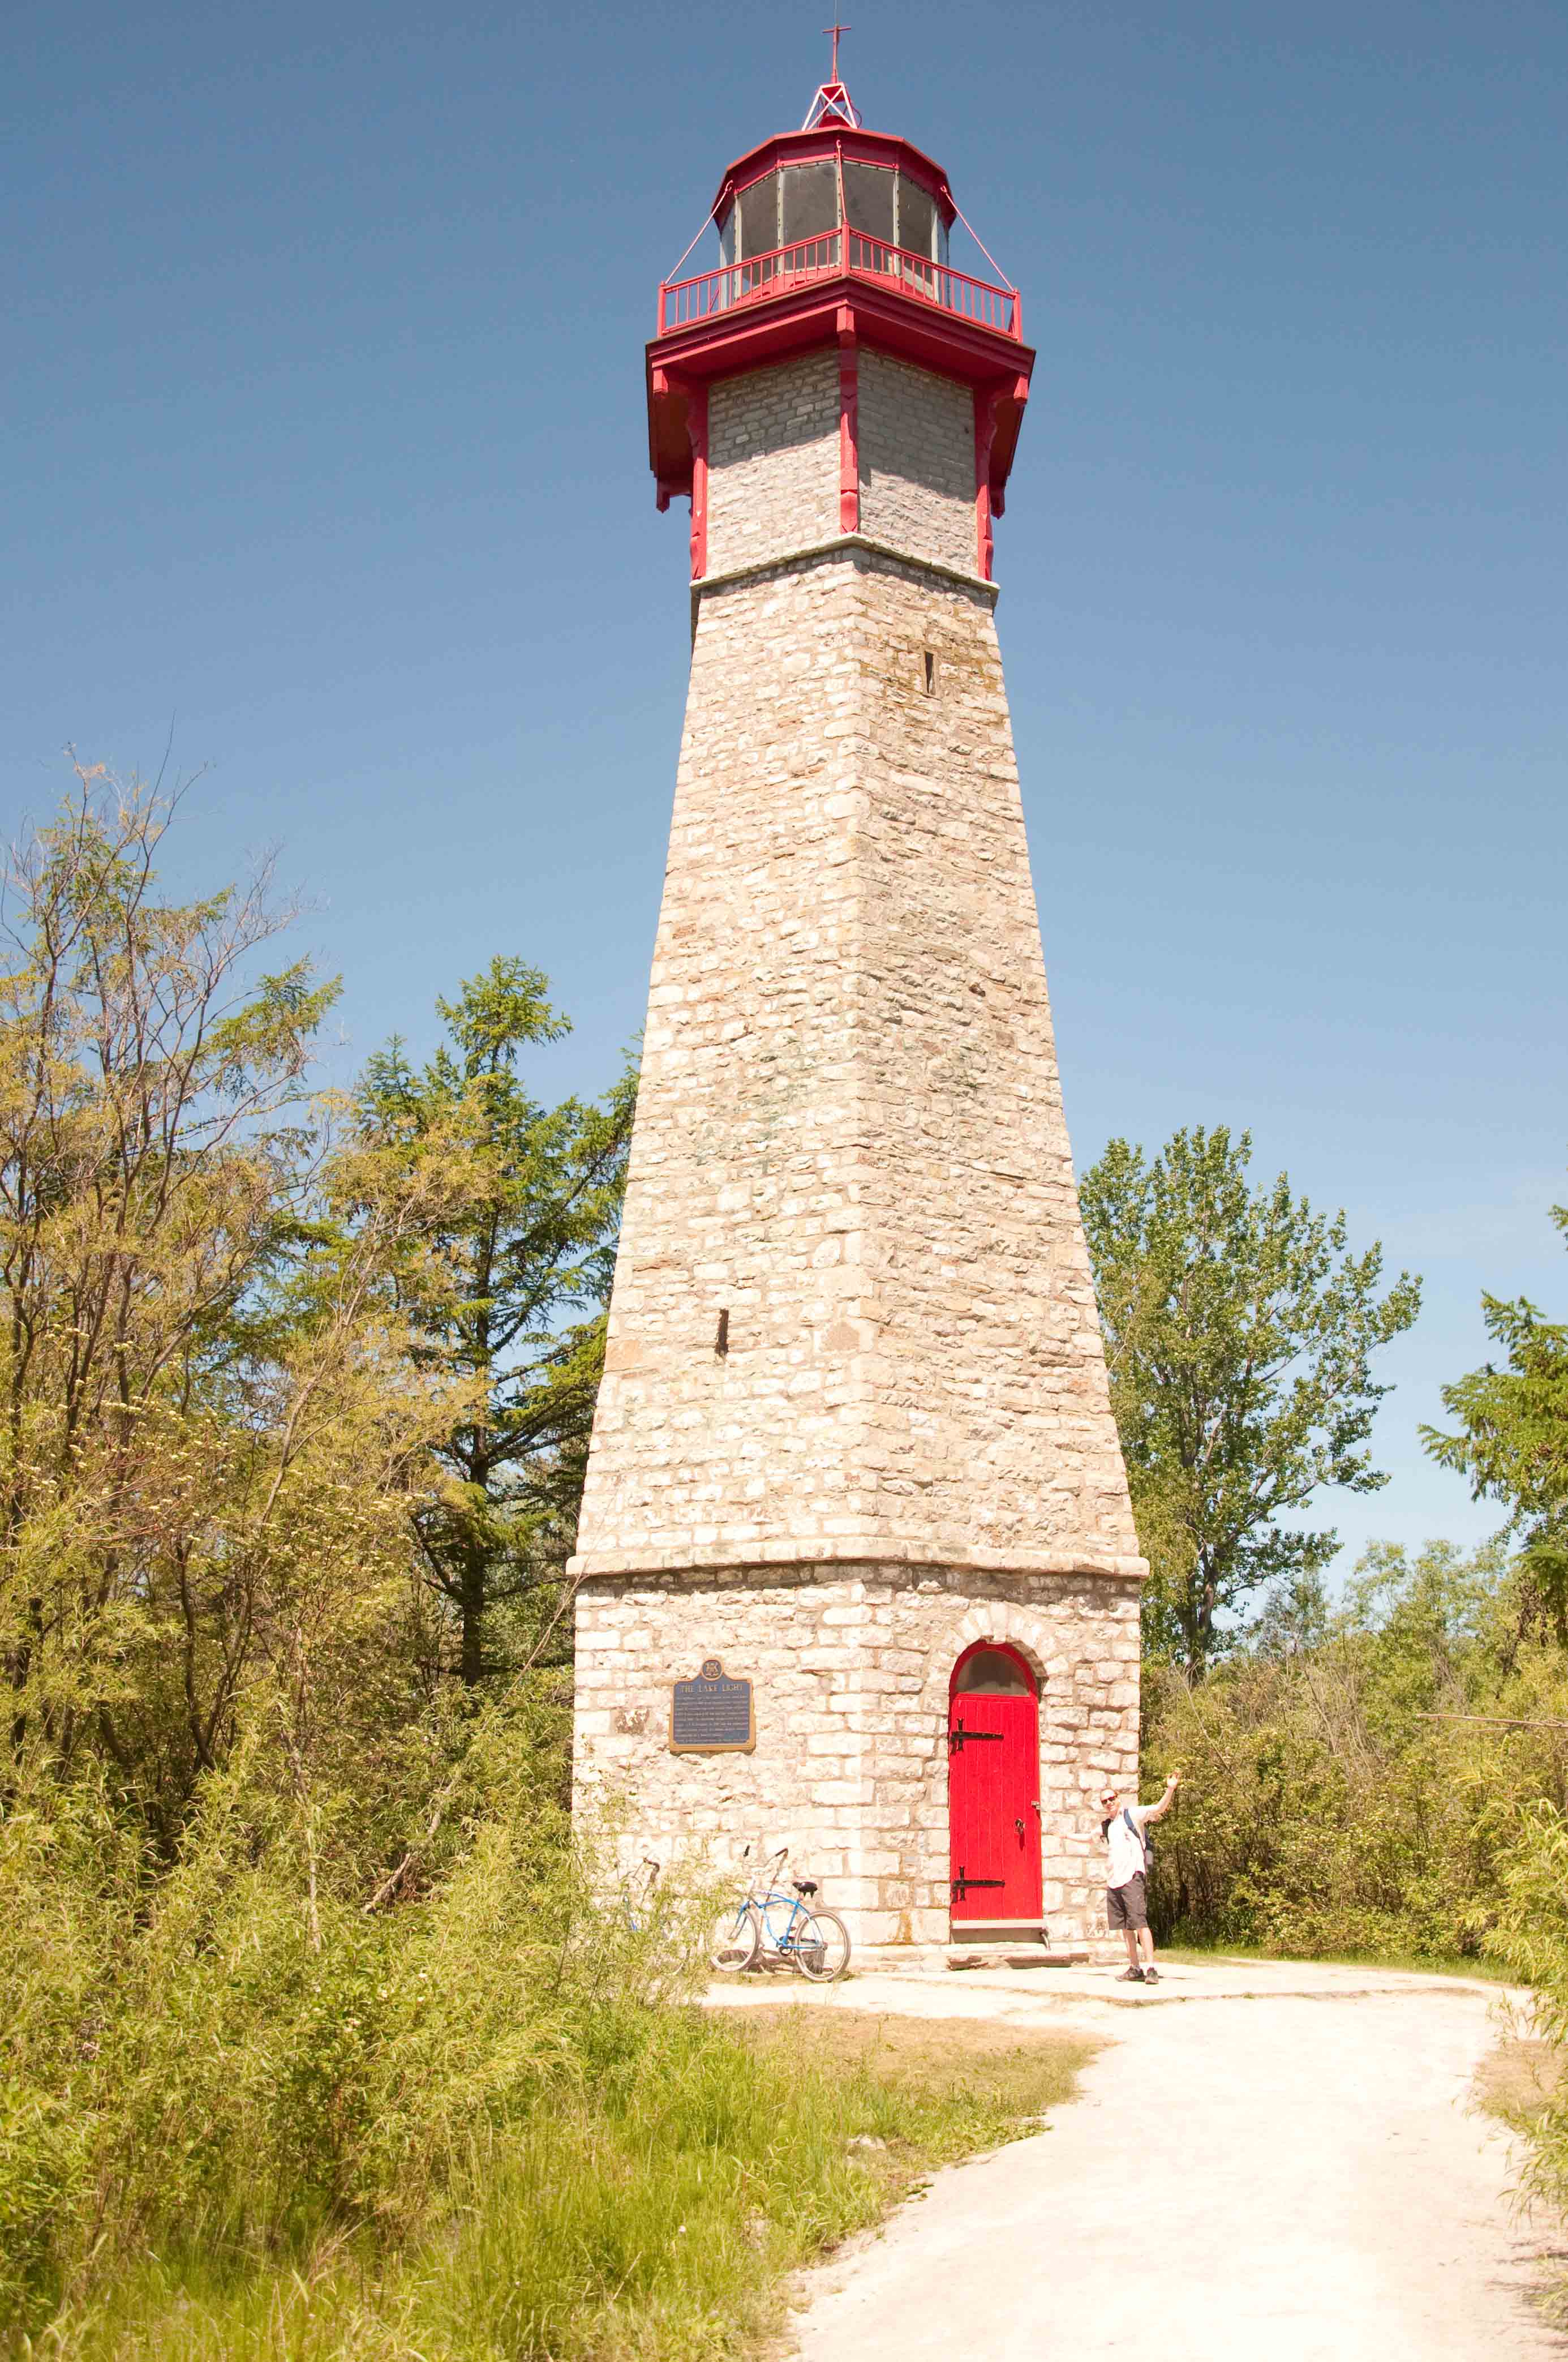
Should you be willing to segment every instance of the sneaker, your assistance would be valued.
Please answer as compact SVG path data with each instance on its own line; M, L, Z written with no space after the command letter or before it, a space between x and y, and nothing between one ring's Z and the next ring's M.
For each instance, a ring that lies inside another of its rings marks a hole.
M1141 1969L1130 1968L1120 1975L1117 1981L1138 1982L1145 1981L1145 1973Z
M1143 1980L1146 1983L1157 1984L1160 1981L1157 1970L1151 1966L1143 1970Z

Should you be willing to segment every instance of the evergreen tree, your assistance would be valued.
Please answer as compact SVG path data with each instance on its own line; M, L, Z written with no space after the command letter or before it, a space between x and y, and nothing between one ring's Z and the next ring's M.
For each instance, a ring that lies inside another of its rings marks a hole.
M518 958L500 957L437 1007L447 1035L433 1059L416 1070L399 1038L369 1061L356 1098L357 1144L342 1167L349 1198L359 1209L389 1203L415 1185L430 1191L436 1209L420 1258L411 1260L399 1286L427 1366L468 1389L468 1411L435 1448L443 1481L414 1521L429 1577L458 1622L457 1670L469 1685L508 1661L499 1610L521 1608L534 1646L559 1614L558 1578L572 1544L598 1379L636 1083L630 1067L601 1105L568 1098L550 1108L532 1096L518 1069L521 1053L562 1039L570 1025L550 1004L544 975Z

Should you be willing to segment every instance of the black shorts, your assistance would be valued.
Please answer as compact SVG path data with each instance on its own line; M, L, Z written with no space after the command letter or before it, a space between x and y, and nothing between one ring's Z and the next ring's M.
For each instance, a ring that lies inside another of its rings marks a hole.
M1113 1933L1127 1929L1137 1931L1146 1930L1147 1924L1145 1874L1139 1873L1119 1887L1107 1889L1108 1924Z

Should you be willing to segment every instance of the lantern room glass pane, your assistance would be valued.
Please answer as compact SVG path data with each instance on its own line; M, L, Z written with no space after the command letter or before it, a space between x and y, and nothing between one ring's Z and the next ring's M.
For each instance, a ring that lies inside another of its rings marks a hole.
M937 213L935 202L928 191L904 174L898 174L898 235L896 242L904 250L935 259Z
M781 171L783 218L782 243L790 246L832 233L838 226L837 167L829 160L785 168Z
M846 208L850 226L867 236L889 244L894 244L894 174L891 169L847 160L843 166Z
M959 1672L956 1687L959 1694L1033 1694L1031 1685L1016 1661L1000 1650L981 1649L968 1660Z
M775 173L767 174L740 192L736 204L740 222L740 258L772 253L780 243L778 229L779 175Z

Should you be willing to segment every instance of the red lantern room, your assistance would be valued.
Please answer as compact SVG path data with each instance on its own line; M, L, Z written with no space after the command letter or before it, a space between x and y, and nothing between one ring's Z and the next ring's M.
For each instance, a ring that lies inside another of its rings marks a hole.
M1035 357L1022 338L1019 291L952 268L948 236L960 215L941 167L901 137L866 130L837 72L837 39L832 79L819 89L801 129L767 139L729 166L709 211L720 242L717 268L660 284L657 334L647 348L651 459L661 510L677 494L692 497L692 577L707 575L707 395L711 381L834 346L840 355L840 533L854 535L861 528L856 409L858 350L870 346L972 387L975 408L976 573L991 579L992 519L1001 514Z

